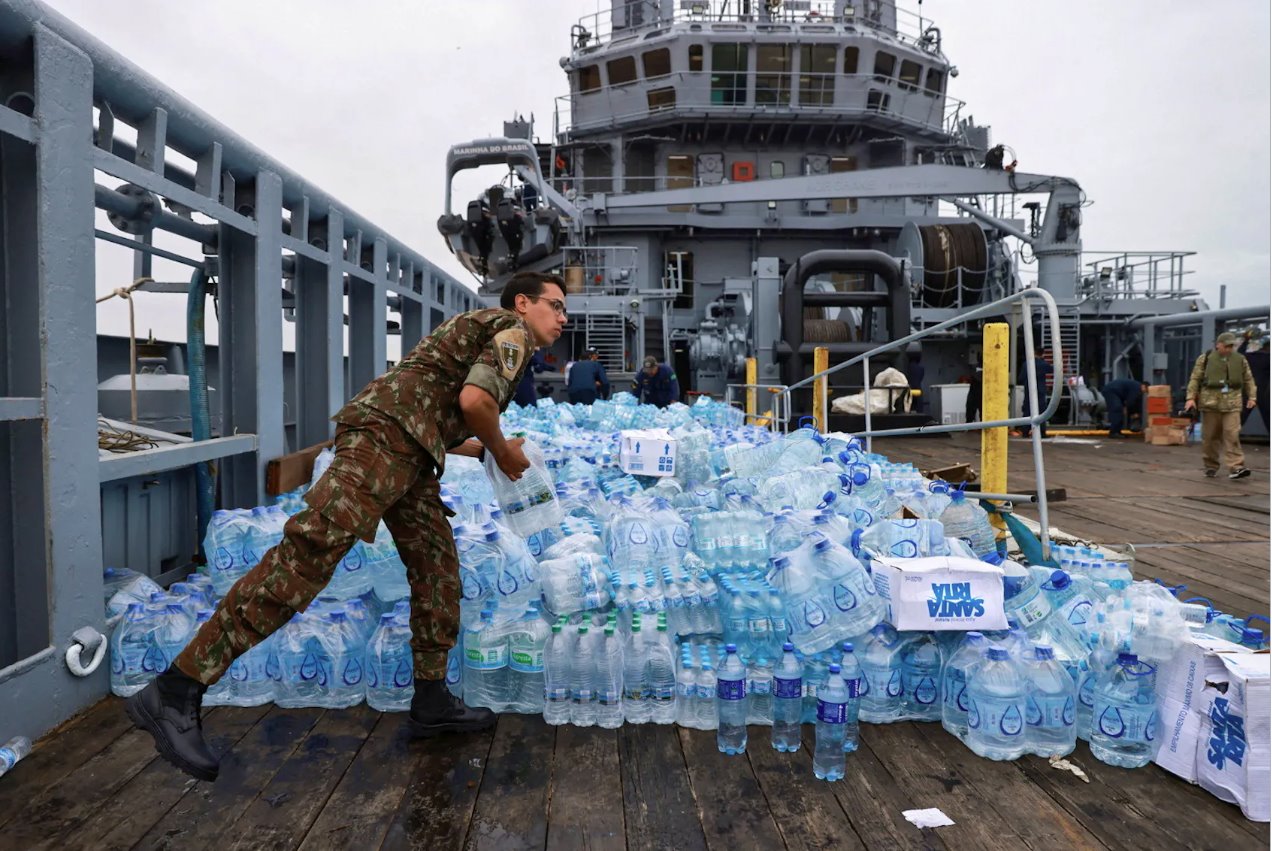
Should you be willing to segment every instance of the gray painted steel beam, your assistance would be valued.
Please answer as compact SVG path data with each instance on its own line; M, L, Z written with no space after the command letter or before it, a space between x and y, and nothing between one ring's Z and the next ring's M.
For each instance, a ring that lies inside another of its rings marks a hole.
M40 129L35 154L35 224L39 239L25 250L34 255L36 276L31 279L40 301L38 332L43 352L38 372L46 415L42 452L36 458L14 458L18 465L37 465L30 479L16 465L11 474L28 486L43 480L38 504L47 525L31 555L38 554L23 572L47 582L43 596L25 601L29 609L47 608L47 621L34 613L17 612L25 639L58 650L0 685L0 698L9 732L38 735L54 723L99 698L107 690L108 666L83 679L70 675L60 657L74 630L86 625L104 629L102 598L100 499L98 488L84 484L97 478L95 304L86 283L94 280L92 137L93 67L86 56L58 35L40 26L34 32L35 123Z
M209 460L213 460L253 452L257 449L257 436L252 434L241 434L232 436L167 445L152 449L117 454L103 459L99 462L99 482L103 483L176 469Z
M326 240L325 262L320 263L305 257L298 257L295 282L296 304L297 425L298 445L304 447L325 441L332 436L334 427L329 418L342 406L344 399L343 318L343 298L344 276L341 271L343 247L339 238L330 240L329 233L339 234L343 228L340 211L332 208L325 221L311 223L309 227L314 240Z
M403 358L425 335L425 307L422 300L403 299L400 304L401 328L401 351ZM416 288L422 288L422 272L412 263L407 268L405 278L407 286L418 296L424 297Z
M237 186L236 207L254 209L258 232L254 238L228 227L222 227L219 295L221 306L220 341L220 376L223 407L222 434L255 434L259 438L257 455L231 457L221 467L223 505L243 508L265 503L265 468L268 461L285 454L282 387L281 282L281 186L277 176L263 171L252 184Z
M35 138L35 131L31 118L8 107L0 106L0 133L13 136L28 142L33 142Z
M44 415L44 399L39 397L9 397L0 399L0 421L12 421L36 419L41 419Z
M386 295L385 274L387 259L387 245L383 239L376 239L370 249L370 265L375 277L371 283L351 281L348 296L349 330L349 374L348 385L351 393L355 394L384 371L387 359L386 340Z

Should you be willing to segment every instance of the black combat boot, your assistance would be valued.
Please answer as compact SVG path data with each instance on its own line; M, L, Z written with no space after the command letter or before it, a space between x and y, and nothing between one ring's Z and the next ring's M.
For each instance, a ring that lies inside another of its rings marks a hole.
M490 709L469 707L451 693L444 680L426 680L417 678L414 682L415 689L408 721L408 727L412 736L418 738L426 738L446 733L473 732L490 728L496 721L496 716Z
M203 739L201 716L201 701L207 686L191 678L172 666L139 692L126 699L125 706L128 715L135 725L152 736L159 754L178 769L199 780L212 781L218 777L219 761Z

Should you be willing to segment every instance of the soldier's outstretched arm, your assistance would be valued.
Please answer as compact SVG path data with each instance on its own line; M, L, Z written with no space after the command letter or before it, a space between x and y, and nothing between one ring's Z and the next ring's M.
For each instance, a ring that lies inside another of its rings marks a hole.
M469 384L462 387L459 398L459 405L466 424L483 445L494 457L499 468L511 480L516 481L530 465L520 446L525 441L520 438L506 440L499 427L499 407L495 398L482 388Z

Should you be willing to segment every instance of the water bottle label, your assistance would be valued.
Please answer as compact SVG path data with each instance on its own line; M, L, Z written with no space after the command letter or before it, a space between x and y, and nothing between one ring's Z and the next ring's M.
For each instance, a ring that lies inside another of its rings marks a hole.
M1049 613L1048 605L1042 594L1038 594L1027 603L1014 610L1015 617L1019 622L1020 627L1027 630L1033 625L1043 620Z
M658 686L652 689L651 694L652 699L656 702L663 703L669 703L674 700L676 690L672 686Z
M594 700L594 694L591 689L585 687L573 690L573 703L577 705L581 705L589 703Z
M940 696L935 682L932 677L920 677L917 682L913 684L913 689L906 688L912 696L915 702L921 705L931 705L935 703Z
M771 616L770 621L772 627L772 631L779 636L787 634L788 628L785 617Z
M849 612L856 608L857 604L857 598L853 591L845 584L839 583L834 588L834 601L837 608L842 612Z
M348 686L354 686L360 684L363 678L363 671L362 664L355 658L350 658L341 665L339 665L341 672L341 679L344 684Z
M696 697L697 691L695 684L679 684L677 687L676 692L679 697L684 700L688 700Z
M966 712L965 693L965 676L962 670L947 666L943 684L943 705L951 709Z
M816 699L819 692L820 684L816 681L804 679L803 682L803 696L812 699Z
M622 696L619 690L604 689L597 692L599 706L620 706Z
M1072 602L1066 613L1066 619L1070 625L1079 627L1087 624L1093 606L1093 602L1084 598L1080 598Z
M822 722L834 724L843 724L847 722L847 707L846 703L829 702L819 699L817 703L817 719Z
M544 693L546 703L562 703L569 702L571 698L570 691L568 688L559 687L545 688Z
M151 643L142 657L140 666L143 671L156 674L161 673L168 668L169 661L161 648L156 643Z
M968 704L968 724L970 729L985 729L989 735L1013 737L1022 735L1025 728L1026 709L1024 700L1017 701L981 700L969 697Z
M1029 726L1050 729L1062 729L1072 726L1075 722L1075 708L1073 699L1067 695L1046 695L1036 694L1029 697L1027 705L1027 722Z
M1155 738L1156 734L1157 712L1148 706L1139 707L1121 706L1102 700L1097 700L1093 712L1097 728L1104 736L1130 743L1151 743Z
M1096 677L1094 673L1089 673L1082 682L1079 689L1079 700L1082 706L1089 710L1093 710L1094 704L1095 685Z
M750 633L755 634L767 634L770 628L768 618L752 618L747 623L747 628Z
M512 670L522 673L537 674L544 672L544 654L542 649L536 650L528 650L520 649L509 652L509 666Z
M826 620L826 615L824 610L821 605L814 600L807 600L803 603L802 610L803 622L806 630L816 629L824 624Z
M642 684L628 685L624 690L624 695L627 700L632 701L642 701L647 699L648 695L644 689Z
M709 686L703 686L701 685L696 688L696 695L699 700L713 700L715 697L714 690Z
M767 695L771 693L772 689L772 681L767 679L749 679L747 682L747 689L750 694L761 695Z
M6 747L1 747L0 752L0 774L5 773L15 765L18 760L18 756L13 749Z
M862 682L861 678L847 678L845 681L850 699L858 699L861 695Z
M719 699L729 701L743 700L746 695L746 685L745 680L731 680L719 679L717 683L717 695Z
M507 666L508 662L506 644L483 649L479 647L465 648L465 663L467 667L479 670L494 670Z
M911 540L901 540L893 543L890 549L891 554L898 557L907 558L916 558L919 554L919 549L917 543Z

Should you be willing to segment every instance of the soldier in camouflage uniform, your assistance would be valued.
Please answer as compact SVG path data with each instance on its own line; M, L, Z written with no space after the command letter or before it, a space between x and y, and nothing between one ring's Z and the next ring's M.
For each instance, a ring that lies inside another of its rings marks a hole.
M411 591L411 625L415 688L408 724L416 736L484 729L495 722L490 710L467 707L450 693L444 682L448 654L458 634L460 589L456 548L438 488L447 452L474 456L490 451L502 471L515 481L528 466L519 439L505 440L499 429L499 415L507 406L535 348L557 340L566 319L563 281L558 276L525 273L514 276L501 295L501 308L469 312L448 319L383 376L372 382L336 414L335 455L330 467L305 496L308 506L287 521L282 542L235 584L170 669L125 703L131 719L154 737L160 754L198 779L215 780L219 762L203 741L199 713L203 691L227 671L231 662L283 626L328 584L338 563L358 539L372 542L381 519L390 530L406 568Z
M1241 425L1240 413L1244 395L1246 408L1252 408L1256 403L1257 387L1250 367L1244 356L1233 351L1240 340L1235 333L1225 332L1218 336L1214 350L1203 353L1195 362L1186 391L1186 410L1199 409L1201 416L1204 474L1208 477L1216 477L1220 462L1219 456L1221 447L1231 480L1250 476L1251 472L1245 465L1239 437Z

